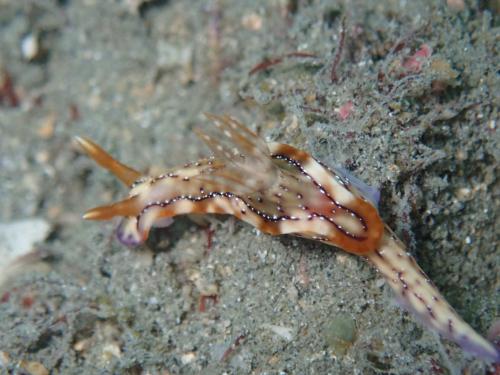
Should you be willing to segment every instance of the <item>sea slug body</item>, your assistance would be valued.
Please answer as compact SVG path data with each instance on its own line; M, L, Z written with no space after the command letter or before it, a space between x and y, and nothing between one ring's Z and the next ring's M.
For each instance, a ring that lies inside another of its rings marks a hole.
M322 242L363 257L373 264L386 279L403 306L413 313L423 324L461 346L465 351L491 362L500 362L500 351L477 333L452 309L395 235L383 222L377 210L378 194L359 181L346 175L345 171L329 169L307 153L291 146L277 143L267 143L232 117L206 114L215 125L206 131L196 131L200 138L210 147L214 156L177 168L170 169L158 176L146 176L115 160L97 145L88 139L77 138L77 143L100 165L109 171L131 188L128 197L116 203L91 209L83 217L90 220L107 220L117 216L123 217L117 232L120 241L128 245L136 245L145 241L152 226L166 226L174 216L184 214L229 214L256 227L263 232L273 235L291 234Z

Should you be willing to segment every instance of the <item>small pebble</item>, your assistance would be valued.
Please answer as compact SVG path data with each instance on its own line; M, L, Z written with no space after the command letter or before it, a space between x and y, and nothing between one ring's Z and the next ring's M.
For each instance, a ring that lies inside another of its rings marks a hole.
M323 336L331 351L336 355L345 355L356 339L356 325L354 320L348 314L340 314L333 317L325 326L323 332Z
M40 45L38 36L36 34L30 33L23 38L21 42L21 53L23 58L28 61L33 61L40 56Z

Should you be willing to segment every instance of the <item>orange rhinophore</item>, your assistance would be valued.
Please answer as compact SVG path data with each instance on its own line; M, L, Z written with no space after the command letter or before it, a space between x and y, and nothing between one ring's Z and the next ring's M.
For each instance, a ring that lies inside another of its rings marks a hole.
M176 168L171 169L158 176L145 176L115 160L97 145L87 139L77 138L77 142L97 163L114 174L131 189L128 197L119 202L89 210L83 217L90 220L107 220L116 216L124 217L116 232L120 241L128 245L136 245L145 241L152 226L166 226L174 216L185 214L229 214L256 227L263 232L273 235L291 234L323 242L368 259L384 276L403 306L412 312L422 322L437 332L462 346L464 350L486 360L500 362L499 350L478 334L452 309L405 248L380 218L374 198L367 197L367 188L354 178L339 170L329 169L307 153L285 144L267 143L232 117L206 114L215 125L205 131L197 131L198 135L210 148L215 156Z

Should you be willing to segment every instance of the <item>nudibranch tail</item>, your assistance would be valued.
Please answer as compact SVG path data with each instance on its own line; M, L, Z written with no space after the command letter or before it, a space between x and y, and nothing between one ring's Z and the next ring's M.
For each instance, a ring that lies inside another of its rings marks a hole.
M76 136L75 140L90 157L99 165L113 173L116 177L126 185L129 186L141 176L139 172L119 162L112 157L98 145L88 139Z
M458 344L467 352L486 360L496 362L500 362L500 351L491 343L481 336L463 320L447 302L434 285L417 264L415 260L406 250L404 246L389 229L386 229L379 249L366 256L384 276L404 308L410 311L419 321L444 337Z

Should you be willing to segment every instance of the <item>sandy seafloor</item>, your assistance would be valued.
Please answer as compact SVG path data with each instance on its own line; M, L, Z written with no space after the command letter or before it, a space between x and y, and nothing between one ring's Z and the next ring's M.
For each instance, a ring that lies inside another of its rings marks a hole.
M180 218L169 228L155 231L146 245L131 250L114 239L115 222L85 222L80 217L86 209L126 196L126 188L79 152L72 140L75 135L89 136L122 161L142 171L154 173L210 154L193 134L192 128L210 126L202 112L234 115L266 139L296 145L331 166L341 165L381 191L380 214L409 247L419 263L462 317L484 336L500 316L499 189L499 1L229 1L169 1L111 0L49 1L1 0L0 5L0 60L3 84L9 75L14 91L0 90L0 220L3 224L38 218L49 224L50 231L45 240L34 245L34 252L18 261L0 287L0 373L60 374L486 374L499 373L423 327L399 307L381 276L364 260L332 247L292 237L270 237L230 218L211 218L212 244L207 250L207 230L186 218ZM330 75L345 17L345 41L333 83ZM280 64L248 74L262 60L284 57ZM31 36L40 43L23 54L19 46ZM217 295L206 300L205 311L200 311L200 296ZM310 58L290 55L299 51L315 54Z

